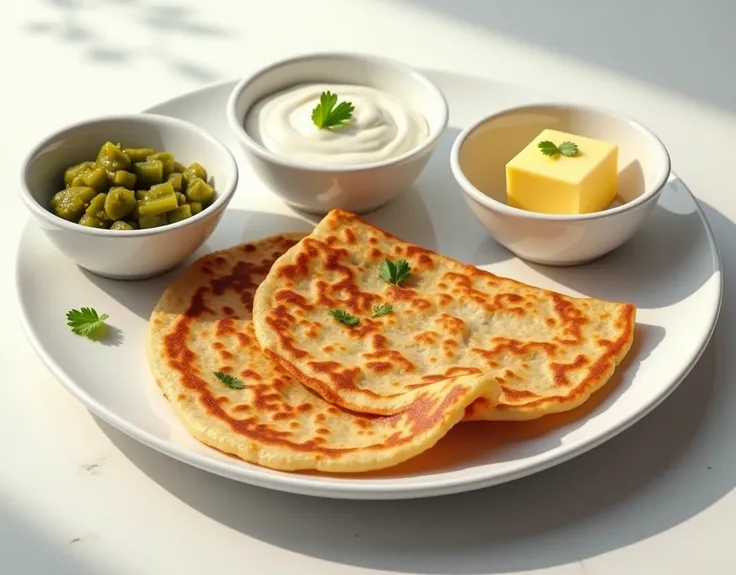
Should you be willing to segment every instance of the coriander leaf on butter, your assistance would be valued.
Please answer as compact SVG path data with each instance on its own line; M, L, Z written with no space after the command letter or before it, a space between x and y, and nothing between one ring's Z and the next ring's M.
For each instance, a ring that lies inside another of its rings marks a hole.
M232 389L242 389L246 386L244 382L238 378L230 374L225 373L217 370L214 374L217 378L219 380L228 387Z
M564 141L559 147L559 153L566 157L570 157L575 156L578 152L578 146L574 142L568 141Z
M320 103L313 109L311 118L314 124L321 129L329 129L343 126L352 116L354 109L354 105L346 101L337 104L338 96L330 91L320 93Z
M104 313L100 315L94 308L88 307L83 307L79 309L72 309L66 313L67 324L75 334L86 336L90 336L98 334L100 330L104 328L106 319L109 319L109 315Z
M373 315L370 317L374 318L382 316L392 312L393 308L392 304L384 304L380 305L373 306Z
M411 269L409 264L405 259L400 259L395 262L388 259L384 259L381 264L379 271L379 277L388 283L399 285L408 278L411 273Z
M353 326L359 323L359 318L343 310L339 309L330 309L328 312L331 316L340 322L344 324L349 326Z
M537 146L544 155L551 157L558 155L561 155L567 157L571 157L576 156L579 150L577 144L568 140L561 143L559 147L549 140L538 142Z

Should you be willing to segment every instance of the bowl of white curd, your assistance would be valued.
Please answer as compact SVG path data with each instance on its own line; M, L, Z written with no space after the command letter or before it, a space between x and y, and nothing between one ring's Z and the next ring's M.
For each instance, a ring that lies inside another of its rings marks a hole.
M292 207L315 214L324 214L335 207L359 214L384 206L410 188L435 150L448 121L448 106L442 91L422 73L404 64L385 58L359 54L337 53L318 53L286 59L272 64L241 80L232 91L227 106L228 121L245 156L255 172L275 194Z

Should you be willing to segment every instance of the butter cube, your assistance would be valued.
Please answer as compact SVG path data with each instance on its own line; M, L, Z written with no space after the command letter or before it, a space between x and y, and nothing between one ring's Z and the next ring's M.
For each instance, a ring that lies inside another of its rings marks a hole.
M531 142L506 164L507 205L530 211L551 214L585 214L603 210L613 201L617 193L618 146L612 143L549 129L545 129ZM576 155L568 157L561 154L550 156L544 155L538 146L541 141L550 141L558 147L565 141L573 142L579 147Z

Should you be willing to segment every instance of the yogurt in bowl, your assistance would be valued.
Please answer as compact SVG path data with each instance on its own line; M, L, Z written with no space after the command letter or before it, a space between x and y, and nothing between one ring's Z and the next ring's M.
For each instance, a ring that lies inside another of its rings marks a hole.
M425 75L403 64L388 59L360 54L324 53L292 58L275 63L242 80L233 90L227 106L228 120L242 151L257 175L289 206L320 215L337 208L357 213L364 213L385 205L407 190L422 171L437 146L448 121L448 107L443 94Z
M305 84L287 89L262 99L249 111L245 121L245 131L260 144L272 152L297 161L323 166L360 166L386 161L410 152L429 138L430 132L426 117L396 95L369 86L338 84ZM318 126L321 116L323 94L336 100L333 111L342 105L350 116L334 126Z

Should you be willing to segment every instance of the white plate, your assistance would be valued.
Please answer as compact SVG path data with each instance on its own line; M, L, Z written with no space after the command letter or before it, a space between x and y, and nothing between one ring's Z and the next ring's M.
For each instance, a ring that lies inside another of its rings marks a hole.
M279 490L328 497L364 499L414 498L466 491L505 482L543 470L597 446L637 421L669 395L695 364L713 332L720 306L722 287L720 255L712 233L690 191L674 175L644 230L631 242L601 261L577 268L545 268L524 263L493 242L466 207L449 170L448 150L459 129L471 120L505 106L534 101L540 97L513 87L456 75L431 72L431 76L445 92L451 108L450 128L426 171L409 194L368 217L373 223L408 240L521 281L571 294L632 302L639 307L636 344L615 379L580 412L530 423L460 424L427 455L382 475L343 477L283 473L247 464L199 444L183 430L150 377L143 349L149 314L163 289L182 268L157 279L140 282L118 282L89 275L59 255L33 223L27 226L20 241L17 263L17 292L25 330L40 358L63 384L94 413L128 435L165 454L205 470L243 482ZM240 162L240 186L222 222L202 252L283 231L309 230L313 222L285 207ZM234 83L212 86L157 106L150 111L182 118L206 128L232 146L224 114L226 99ZM103 345L72 334L65 325L66 310L87 305L109 314L115 342Z

